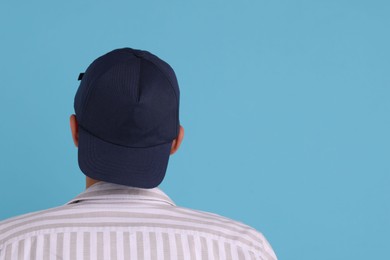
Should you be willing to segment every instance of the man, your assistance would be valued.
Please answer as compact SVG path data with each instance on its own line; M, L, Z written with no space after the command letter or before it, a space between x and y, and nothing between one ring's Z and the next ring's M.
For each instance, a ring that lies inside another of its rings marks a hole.
M50 209L16 217L0 222L0 260L25 259L179 259L276 259L273 250L263 235L247 225L215 214L178 207L166 194L157 187L164 178L170 154L176 153L184 137L184 129L179 123L179 88L174 71L168 64L149 52L126 48L111 51L95 60L79 78L81 82L74 100L75 115L71 115L70 123L73 140L78 150L78 161L80 169L86 176L86 190L65 205Z

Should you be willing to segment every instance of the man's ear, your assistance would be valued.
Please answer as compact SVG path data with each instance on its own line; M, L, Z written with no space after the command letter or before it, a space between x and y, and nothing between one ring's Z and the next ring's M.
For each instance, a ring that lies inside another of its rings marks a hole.
M179 148L181 144L184 137L184 129L180 124L179 131L177 138L173 140L170 153L171 155L175 153Z
M73 140L76 147L78 147L78 142L79 138L78 131L78 125L75 113L70 116L70 126Z

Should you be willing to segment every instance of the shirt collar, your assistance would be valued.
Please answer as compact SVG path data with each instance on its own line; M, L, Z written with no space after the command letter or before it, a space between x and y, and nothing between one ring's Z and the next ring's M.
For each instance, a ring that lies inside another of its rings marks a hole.
M83 201L100 200L116 200L145 201L150 201L159 202L173 206L176 206L174 202L161 190L158 188L146 189L127 186L111 183L100 181L88 187L88 188L66 204L67 205Z

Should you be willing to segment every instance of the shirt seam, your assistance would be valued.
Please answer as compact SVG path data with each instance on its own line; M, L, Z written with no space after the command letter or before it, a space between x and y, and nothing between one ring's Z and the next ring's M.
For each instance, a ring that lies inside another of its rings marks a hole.
M268 251L260 242L258 246L259 246L260 250L254 248L241 242L225 238L225 237L198 231L181 229L173 228L157 228L143 227L141 226L136 228L132 227L131 228L134 234L139 231L147 232L151 232L151 230L167 230L166 233L183 234L200 235L204 234L204 237L211 238L216 240L230 243L231 245L238 246L252 252L256 254L261 253L261 248L268 253ZM9 244L13 244L18 242L21 240L37 236L49 234L67 233L76 232L84 228L76 227L62 227L58 228L41 229L22 234L6 241L0 245L0 250L5 249ZM117 227L111 227L108 226L104 227L96 227L92 232L114 231L119 232L128 232L124 230ZM154 231L157 233L162 231Z

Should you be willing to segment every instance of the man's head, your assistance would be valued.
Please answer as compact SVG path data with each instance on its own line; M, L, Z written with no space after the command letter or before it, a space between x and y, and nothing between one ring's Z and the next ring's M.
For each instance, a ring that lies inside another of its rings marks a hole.
M82 76L80 85L74 100L75 115L70 117L73 140L78 148L78 160L81 171L90 179L99 180L125 185L144 188L152 188L158 186L164 178L170 154L174 153L179 148L185 132L179 123L179 88L174 71L168 64L149 52L127 48L112 51L100 57L93 62Z

